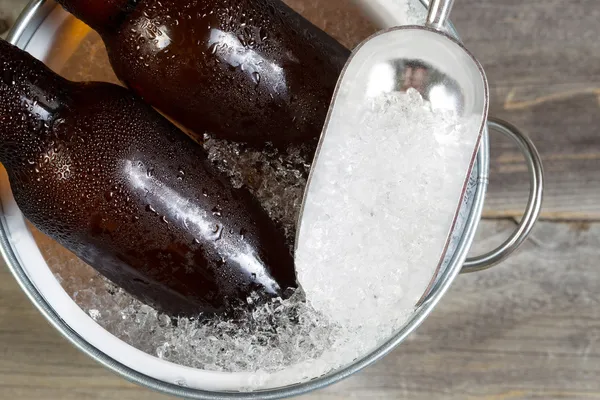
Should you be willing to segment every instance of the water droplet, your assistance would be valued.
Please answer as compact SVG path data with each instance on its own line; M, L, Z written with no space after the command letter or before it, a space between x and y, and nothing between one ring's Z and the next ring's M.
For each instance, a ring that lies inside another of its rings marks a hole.
M149 168L147 171L147 176L149 177L153 177L154 175L154 168Z
M179 180L183 180L183 178L185 175L185 173L181 166L178 169L178 174L177 179Z
M251 74L253 82L255 83L256 87L258 87L260 82L261 77L259 73L255 71Z
M214 238L215 241L217 241L221 239L223 230L223 226L216 224L213 230Z
M222 215L222 211L220 207L219 206L215 206L211 211L212 211L213 215L220 217Z
M146 211L147 211L157 214L156 210L151 206L153 205L148 204L146 207Z
M243 46L247 46L248 44L246 38L243 34L238 34L237 38Z
M262 42L268 38L267 33L265 29L261 27L259 30L259 37Z

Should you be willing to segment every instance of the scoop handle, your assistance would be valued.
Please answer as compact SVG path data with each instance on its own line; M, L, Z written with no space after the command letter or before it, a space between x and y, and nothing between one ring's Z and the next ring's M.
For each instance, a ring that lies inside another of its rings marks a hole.
M425 26L437 30L442 30L449 16L453 6L454 0L430 0L428 14Z

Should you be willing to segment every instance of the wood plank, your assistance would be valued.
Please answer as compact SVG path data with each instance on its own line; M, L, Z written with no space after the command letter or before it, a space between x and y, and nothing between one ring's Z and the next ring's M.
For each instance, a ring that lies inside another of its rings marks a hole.
M600 219L600 145L600 136L597 131L600 124L599 100L600 88L600 43L596 38L600 11L597 0L573 0L566 2L559 0L463 0L456 3L452 18L467 46L482 62L487 73L491 90L491 114L512 122L525 131L534 141L543 157L546 175L546 186L543 217L550 219ZM492 135L492 173L485 215L492 217L521 215L529 191L527 172L517 149L506 140Z
M450 291L422 326L400 347L382 360L353 377L324 390L303 397L307 400L376 399L561 399L600 399L600 269L596 266L600 255L600 223L584 224L564 224L544 222L537 226L532 238L518 254L500 266L487 271L458 277ZM0 398L23 400L42 398L46 400L163 399L169 398L130 384L107 371L75 349L54 331L28 301L6 269L0 269ZM514 225L506 221L483 221L474 251L484 251L504 239Z

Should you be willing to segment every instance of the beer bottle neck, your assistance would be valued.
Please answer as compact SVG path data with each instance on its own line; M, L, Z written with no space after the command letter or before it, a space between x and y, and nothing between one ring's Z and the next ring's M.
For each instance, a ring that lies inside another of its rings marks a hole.
M6 165L11 164L23 157L27 157L27 153L43 140L46 135L47 128L51 126L59 111L66 102L70 83L48 69L45 65L28 54L5 41L0 38L0 162Z
M139 0L57 0L66 10L101 34L108 33L117 27L121 22L126 14L133 9Z

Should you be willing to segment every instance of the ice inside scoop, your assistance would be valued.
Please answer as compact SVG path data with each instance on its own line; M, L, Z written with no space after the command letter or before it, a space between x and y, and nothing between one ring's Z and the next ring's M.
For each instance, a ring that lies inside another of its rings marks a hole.
M355 50L339 81L310 174L298 226L295 255L297 276L312 307L348 329L364 329L369 326L377 327L378 332L394 332L405 320L405 315L412 310L426 291L442 261L462 202L487 115L487 82L478 62L460 55L464 50L459 44L436 32L419 27L402 27L382 32L367 40Z

